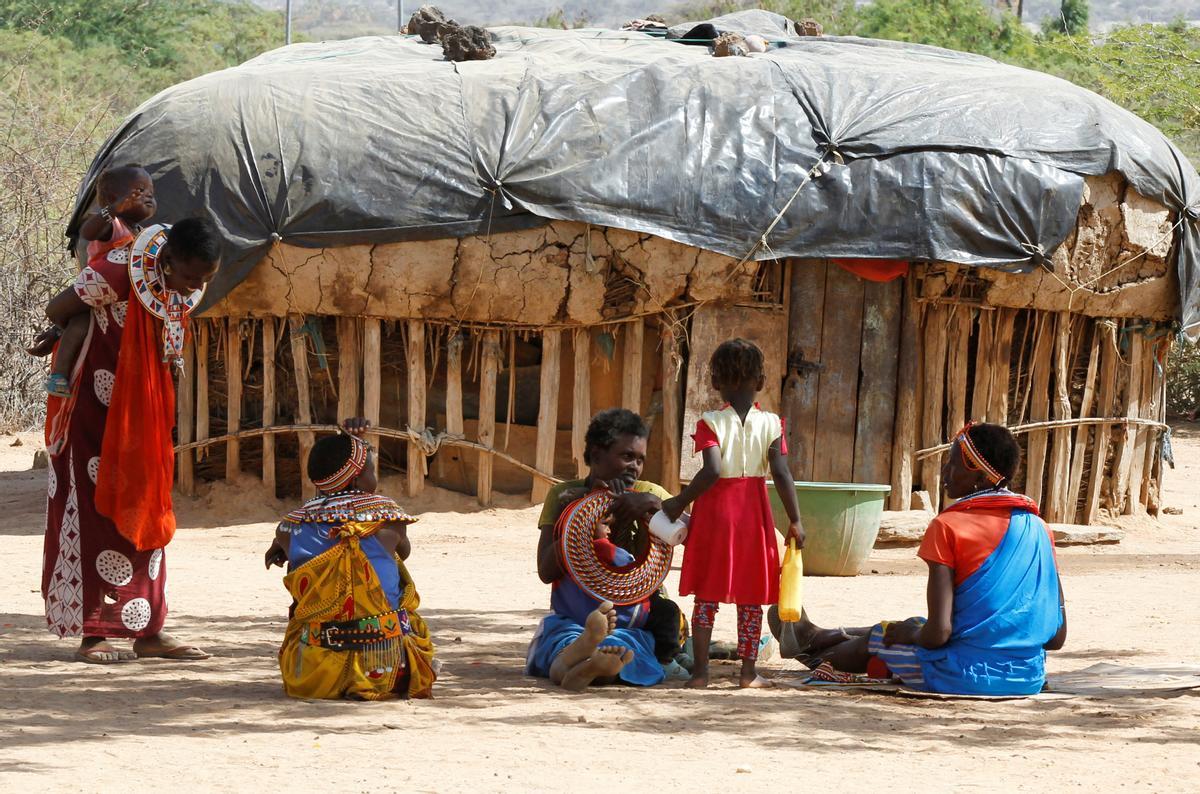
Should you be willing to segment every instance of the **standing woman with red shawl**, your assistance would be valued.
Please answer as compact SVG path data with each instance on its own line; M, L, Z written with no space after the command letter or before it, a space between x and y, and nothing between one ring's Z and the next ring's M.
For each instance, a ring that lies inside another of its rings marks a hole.
M186 321L218 267L220 238L210 220L191 217L172 226L154 225L142 230L132 242L84 268L74 283L50 301L46 314L59 329L75 314L91 313L89 336L72 370L70 397L50 397L45 435L51 458L42 586L49 629L60 636L83 636L76 660L102 664L144 657L195 660L209 655L166 634L162 630L167 611L164 548L175 532L175 519L170 495L174 476L172 440L175 413L173 368L181 366ZM132 651L116 649L111 638L132 638Z

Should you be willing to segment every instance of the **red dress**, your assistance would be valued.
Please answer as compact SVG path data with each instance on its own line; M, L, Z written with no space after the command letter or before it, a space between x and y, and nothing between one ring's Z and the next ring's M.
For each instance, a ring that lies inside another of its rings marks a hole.
M767 490L766 475L769 470L767 451L775 439L780 439L786 454L781 421L776 415L761 411L755 405L743 423L731 407L704 414L694 434L696 455L711 447L720 447L722 455L722 478L694 502L682 566L680 593L694 595L697 600L748 605L777 603L780 573L778 539Z
M73 289L92 310L89 337L77 361L72 386L75 393L60 448L52 451L49 470L47 522L44 546L42 588L49 630L60 636L145 637L159 633L167 613L165 594L167 572L163 548L138 551L96 507L96 487L105 428L113 395L123 334L129 317L131 284L127 266L119 256L84 267Z

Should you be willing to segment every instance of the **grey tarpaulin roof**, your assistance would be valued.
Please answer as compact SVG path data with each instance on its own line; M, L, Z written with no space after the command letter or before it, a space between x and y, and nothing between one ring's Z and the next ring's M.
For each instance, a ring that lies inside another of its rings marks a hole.
M1176 232L1184 323L1200 323L1200 178L1186 159L1156 128L1091 92L1053 77L975 56L928 47L862 39L795 37L778 15L754 10L712 20L719 28L756 32L787 45L746 58L712 58L706 49L611 30L492 29L498 54L493 61L456 64L443 61L440 48L397 36L294 45L167 89L138 108L103 147L80 190L80 209L91 201L94 176L108 163L141 162L156 178L161 218L170 221L208 208L226 234L230 252L207 300L219 299L245 277L276 239L312 247L456 236L566 219L641 231L738 257L744 256L794 195L793 202L755 256L870 257L942 260L1027 272L1066 238L1080 206L1084 176L1120 171L1137 191L1187 216ZM805 176L820 158L845 161L804 185Z

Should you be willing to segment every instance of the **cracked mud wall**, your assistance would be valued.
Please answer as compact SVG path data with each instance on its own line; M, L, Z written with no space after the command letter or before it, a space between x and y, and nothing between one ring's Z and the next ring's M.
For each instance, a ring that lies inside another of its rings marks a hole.
M735 259L648 235L572 222L555 222L537 229L478 237L319 249L278 245L230 295L210 311L208 316L282 316L289 313L327 315L439 319L531 325L590 325L641 314L652 314L679 302L749 298L759 264L752 262L738 269Z

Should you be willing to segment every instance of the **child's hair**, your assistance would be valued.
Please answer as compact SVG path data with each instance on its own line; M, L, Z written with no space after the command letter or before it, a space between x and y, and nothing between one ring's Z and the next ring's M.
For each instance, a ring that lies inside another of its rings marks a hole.
M214 223L207 218L193 217L179 221L171 227L166 237L173 255L186 259L194 259L210 263L218 262L220 257L220 236Z
M714 352L710 360L710 367L714 384L719 387L734 387L747 382L756 381L764 377L764 356L760 348L751 341L741 338L734 338L721 343Z
M1017 471L1020 460L1020 448L1016 439L1008 428L997 424L982 423L972 425L968 430L971 441L979 453L1006 481L1011 482Z
M139 164L131 163L125 165L110 167L103 170L97 178L96 188L102 202L107 204L121 197L128 188L134 178L144 174L148 176L146 169Z
M630 435L640 438L648 437L649 429L642 418L635 412L622 408L613 408L602 411L595 415L589 424L585 437L584 463L591 464L591 453L593 449L609 449L621 436Z
M326 479L338 472L347 462L351 457L353 445L351 436L341 433L323 437L315 442L311 450L307 466L307 474L309 479L314 482Z

